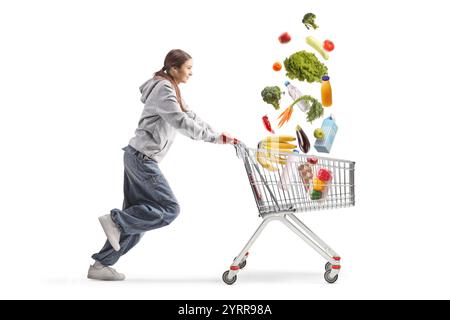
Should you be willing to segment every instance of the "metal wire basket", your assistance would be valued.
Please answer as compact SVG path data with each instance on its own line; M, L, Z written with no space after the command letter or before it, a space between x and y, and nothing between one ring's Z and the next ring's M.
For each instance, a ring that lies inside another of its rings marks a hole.
M238 156L243 160L244 164L260 215L285 211L309 211L347 207L355 205L355 195L354 180L355 162L346 160L335 159L317 156L309 156L296 153L290 154L265 150L250 149L239 143L236 147ZM314 181L321 169L330 172L331 180L324 186L320 186L316 189L323 188L325 192L320 199L314 199L311 195L315 188ZM258 161L258 156L266 160L279 160L279 162L272 161L270 170Z

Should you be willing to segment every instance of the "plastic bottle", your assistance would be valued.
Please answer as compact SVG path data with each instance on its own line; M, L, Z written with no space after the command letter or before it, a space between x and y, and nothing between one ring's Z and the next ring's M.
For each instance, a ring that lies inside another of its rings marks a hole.
M298 88L293 85L288 81L286 81L285 84L286 88L287 86L288 92L289 94L294 101L301 97L303 95L302 94ZM301 101L296 104L300 109L301 111L306 112L309 110L309 104L304 101Z
M293 188L289 187L297 182L294 180L296 176L294 165L298 158L299 151L295 149L292 154L287 157L286 162L286 163L283 167L281 175L280 180L278 183L278 187L283 190L286 191Z
M331 87L330 82L329 83L330 77L326 75L322 77L322 82L321 91L322 103L323 107L330 107L332 104L332 91Z

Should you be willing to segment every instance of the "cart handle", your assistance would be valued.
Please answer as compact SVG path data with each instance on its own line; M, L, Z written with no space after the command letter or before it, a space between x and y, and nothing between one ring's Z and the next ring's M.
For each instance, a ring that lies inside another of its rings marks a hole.
M242 159L242 155L243 155L245 151L248 157L248 149L244 143L240 141L235 144L233 144L234 148L235 148L236 154L238 158Z

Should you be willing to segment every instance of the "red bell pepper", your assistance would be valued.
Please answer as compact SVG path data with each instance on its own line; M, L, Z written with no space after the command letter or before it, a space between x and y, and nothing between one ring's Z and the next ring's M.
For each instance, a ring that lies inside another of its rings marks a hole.
M326 182L330 180L332 176L330 172L331 171L329 171L325 169L321 168L318 172L317 174L317 178L322 181Z
M263 123L266 129L273 134L275 133L273 129L272 130L271 125L270 123L267 115L266 115L262 117Z

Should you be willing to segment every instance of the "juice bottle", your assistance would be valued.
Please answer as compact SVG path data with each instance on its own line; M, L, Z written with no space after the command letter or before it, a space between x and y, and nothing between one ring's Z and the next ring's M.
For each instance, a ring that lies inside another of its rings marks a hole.
M332 91L331 86L329 81L330 77L326 75L322 77L321 95L322 97L322 105L325 107L330 107L332 104Z

